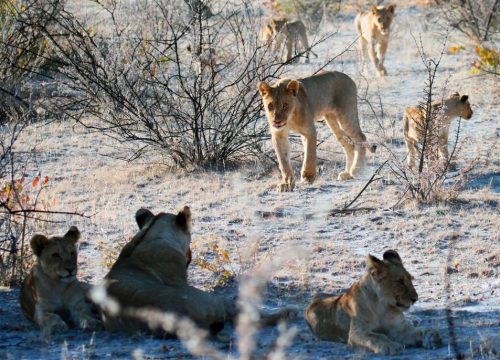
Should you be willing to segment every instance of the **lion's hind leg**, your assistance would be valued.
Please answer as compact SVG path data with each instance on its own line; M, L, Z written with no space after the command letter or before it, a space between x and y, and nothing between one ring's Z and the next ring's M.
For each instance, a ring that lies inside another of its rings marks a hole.
M362 171L366 164L366 147L364 143L366 141L366 137L364 136L359 136L355 139L353 139L354 144L354 157L352 165L349 170L349 172L352 177L356 177Z
M339 123L337 119L337 115L333 113L325 115L325 117L327 124L336 137L343 149L346 157L346 163L345 170L339 173L338 180L348 180L353 178L350 172L353 163L355 152L355 148L349 139L347 135L341 128Z

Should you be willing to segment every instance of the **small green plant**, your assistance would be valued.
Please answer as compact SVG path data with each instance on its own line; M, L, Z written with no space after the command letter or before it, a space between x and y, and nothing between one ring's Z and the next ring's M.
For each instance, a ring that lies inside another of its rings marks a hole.
M214 280L214 287L223 286L236 276L235 272L232 268L229 250L218 245L218 242L212 242L206 250L199 252L195 260L195 264L205 270L211 272ZM192 245L193 250L197 249L196 244Z

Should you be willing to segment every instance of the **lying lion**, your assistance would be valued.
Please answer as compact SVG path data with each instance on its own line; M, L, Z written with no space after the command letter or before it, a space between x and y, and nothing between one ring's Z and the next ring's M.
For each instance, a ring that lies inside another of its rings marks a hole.
M317 135L314 121L325 119L327 124L343 148L346 156L346 163L345 170L338 175L339 180L353 179L364 167L366 150L366 137L360 127L358 116L357 99L357 89L355 83L348 75L338 72L321 72L323 73L300 79L281 79L272 86L265 82L259 82L258 87L261 96L271 132L273 146L277 156L282 176L282 181L278 186L278 191L292 191L295 183L290 157L290 147L288 137L290 132L295 132L301 134L304 147L304 159L301 173L302 181L312 183L316 176L316 147ZM370 152L375 152L376 146L369 146Z
M113 314L103 309L103 322L107 330L128 332L147 331L159 335L175 335L166 333L163 329L151 329L147 321L134 315L129 310L147 309L172 313L190 318L201 328L209 330L213 335L222 329L226 321L232 321L236 314L236 307L234 301L196 288L188 284L187 268L191 260L190 242L191 238L191 212L187 206L177 214L161 213L155 215L149 210L141 209L136 212L136 220L140 230L130 242L124 246L117 260L106 277L108 294L119 302L123 311ZM288 308L278 312L270 313L264 317L262 324L266 325L275 323L281 318L293 316L293 310Z
M395 354L403 350L404 346L422 346L428 348L435 348L441 345L441 338L437 332L415 327L405 320L403 312L409 309L412 304L418 300L418 296L412 284L412 277L403 266L401 258L395 250L388 250L383 255L383 261L371 255L368 256L368 270L359 281L352 286L343 295L318 294L305 311L305 318L313 333L322 340L338 341L365 348L379 354Z
M80 328L95 328L99 326L100 322L95 316L92 305L85 295L91 286L77 280L76 276L78 268L76 244L80 237L80 231L73 225L63 237L56 236L49 238L43 235L34 235L30 242L31 247L36 258L36 262L29 274L23 281L20 294L20 305L25 316L39 326L44 336L67 329L71 326L76 326Z

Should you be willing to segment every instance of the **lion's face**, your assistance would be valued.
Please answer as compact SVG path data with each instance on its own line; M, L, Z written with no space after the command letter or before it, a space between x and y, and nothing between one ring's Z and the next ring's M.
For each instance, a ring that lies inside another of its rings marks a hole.
M285 128L288 121L295 111L295 105L297 100L297 96L300 88L300 83L296 80L290 80L287 82L280 83L274 86L271 86L265 82L259 82L258 87L260 94L262 98L264 107L270 128L275 131Z
M390 26L394 16L395 6L391 5L386 7L380 7L372 6L372 12L374 21L374 25L376 26L380 33L384 35L388 34L390 30Z
M468 120L472 117L473 113L471 106L468 100L468 95L462 95L461 97L458 92L454 94L447 100L446 105L450 112L454 115L459 116L464 119Z
M77 268L77 251L76 244L80 236L80 231L73 225L63 237L56 236L48 238L43 235L36 235L30 240L31 247L43 272L52 279L66 282L70 282L76 280Z
M387 250L383 256L383 261L371 255L368 258L368 270L371 276L378 285L378 293L387 303L398 308L403 311L408 310L412 304L418 300L418 295L412 283L413 277L407 272L402 263L401 259L396 251L392 250Z
M287 19L283 17L281 18L272 18L271 21L271 25L274 34L278 33L283 28L287 21Z

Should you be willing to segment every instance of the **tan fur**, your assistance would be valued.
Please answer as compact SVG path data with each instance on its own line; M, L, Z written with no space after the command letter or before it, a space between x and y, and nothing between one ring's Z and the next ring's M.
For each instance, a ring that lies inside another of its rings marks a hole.
M288 21L288 19L284 17L280 18L271 18L269 23L262 28L261 34L261 38L264 43L270 45L273 40L275 40L274 52L278 55L281 50L284 41L287 51L286 62L290 61L293 56L293 51L297 52L299 47L299 42L305 52L306 58L306 62L309 62L309 53L312 53L316 58L317 56L313 51L309 49L309 46L306 29L304 23L300 20Z
M377 71L377 76L387 75L387 72L383 64L389 40L390 26L393 19L395 8L394 4L387 6L373 6L369 12L361 13L356 16L355 23L356 30L359 37L361 62L364 67L365 56L367 50L370 59Z
M166 334L160 329L151 329L147 323L130 314L130 311L147 308L163 312L169 312L188 317L200 327L215 333L222 329L225 321L231 321L236 314L236 307L233 299L227 299L209 292L202 291L188 284L187 269L191 259L191 212L187 206L177 214L165 213L154 215L148 210L140 209L136 214L136 219L140 229L136 235L122 250L116 262L106 276L108 294L119 302L122 311L118 315L103 311L103 319L106 329L114 331L124 331L128 332L149 331L161 336L174 334ZM282 311L280 319L291 314Z
M76 227L71 227L63 237L54 237L48 238L42 235L35 235L31 240L31 247L36 257L36 262L29 274L23 282L20 294L20 305L26 317L37 324L44 335L49 335L54 332L67 329L70 325L75 325L80 328L94 328L100 323L93 315L91 305L85 295L91 286L76 280L77 266L77 254L76 243L81 235Z
M289 132L299 133L302 137L304 149L304 159L301 174L302 181L313 183L316 176L316 136L315 122L324 118L344 150L346 157L346 168L337 176L341 180L351 179L359 173L365 163L366 143L366 138L359 125L357 105L357 90L354 82L348 75L338 72L325 72L301 79L281 79L272 86L264 82L259 82L258 87L271 131L273 146L277 155L283 181L278 186L278 191L290 191L294 189L295 182L290 159ZM376 147L372 146L369 151L374 152Z
M384 253L382 261L371 255L368 256L368 269L361 279L348 289L346 293L337 296L321 294L315 297L305 311L305 318L313 333L320 339L348 343L349 345L362 347L378 354L394 354L399 352L406 346L418 346L435 347L440 346L441 340L436 331L426 330L413 326L405 320L403 312L409 309L412 304L417 301L418 297L412 283L412 277L405 269L396 251L390 250Z
M458 92L442 102L437 102L433 103L431 113L436 117L429 122L426 143L437 142L437 147L439 154L443 161L448 161L449 157L448 150L448 144L449 128L451 123L454 118L459 117L469 120L473 113L467 95L460 96ZM407 150L407 162L410 167L413 167L419 157L418 143L422 143L425 135L425 124L426 110L418 107L406 107L403 118L404 128L404 138Z

